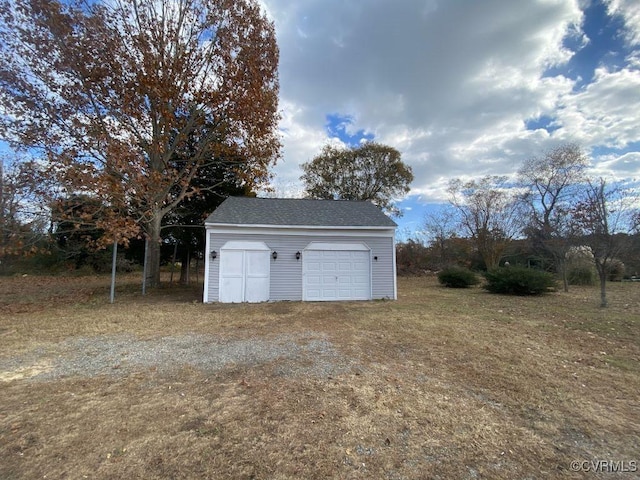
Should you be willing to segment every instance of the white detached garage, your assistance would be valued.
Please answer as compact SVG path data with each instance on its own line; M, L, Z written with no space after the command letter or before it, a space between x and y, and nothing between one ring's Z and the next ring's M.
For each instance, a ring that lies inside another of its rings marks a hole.
M296 199L266 199L247 197L229 197L206 220L206 248L204 302L255 302L289 300L322 301L389 299L397 299L395 252L395 223L370 202Z

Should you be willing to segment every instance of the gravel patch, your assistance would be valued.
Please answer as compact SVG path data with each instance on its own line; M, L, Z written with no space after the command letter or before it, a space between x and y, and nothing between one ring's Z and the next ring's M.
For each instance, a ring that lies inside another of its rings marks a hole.
M212 372L235 366L255 366L277 362L274 368L274 374L287 376L300 375L327 377L348 371L355 366L355 362L341 353L323 335L312 333L305 335L282 335L268 339L256 338L237 340L225 340L209 335L191 334L151 339L140 339L130 335L115 335L88 337L75 337L50 346L37 348L25 354L8 358L0 358L0 380L13 380L21 378L29 378L33 380L48 380L75 376L90 377L102 375L121 376L150 369L163 373L167 373L188 366L206 372Z

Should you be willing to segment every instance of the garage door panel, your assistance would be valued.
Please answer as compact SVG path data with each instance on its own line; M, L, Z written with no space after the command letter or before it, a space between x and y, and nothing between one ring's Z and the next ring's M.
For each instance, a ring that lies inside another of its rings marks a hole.
M365 300L371 298L370 259L370 252L363 250L361 246L354 250L308 250L303 256L303 267L304 277L303 281L304 299L309 300Z
M322 278L321 285L326 286L332 286L336 284L337 282L337 278L333 275L324 275Z
M321 266L320 262L316 261L312 261L306 258L305 263L308 272L320 272L321 270Z
M333 261L327 261L322 263L320 269L324 272L334 272L338 270L337 267L336 263Z
M247 274L251 276L267 276L270 269L270 263L269 255L264 252L258 251L246 251L246 260L247 264L246 269Z
M268 300L269 285L269 278L261 277L247 277L246 282L245 301L252 303L259 302L263 302Z
M225 277L235 277L233 276L241 277L243 274L243 251L225 251L223 256L221 255L221 268L224 272Z
M234 277L225 276L221 281L220 290L220 301L224 303L238 303L243 302L243 280L242 276Z

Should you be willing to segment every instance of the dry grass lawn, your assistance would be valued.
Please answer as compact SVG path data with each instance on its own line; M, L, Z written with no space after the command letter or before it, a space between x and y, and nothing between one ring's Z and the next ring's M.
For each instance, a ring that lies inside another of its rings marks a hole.
M29 357L32 352L51 351L73 338L108 338L126 333L142 341L182 335L210 336L224 342L278 339L284 335L327 340L340 355L345 369L325 375L292 369L288 357L261 363L237 362L213 371L186 364L171 370L152 365L113 375L74 375L53 379L38 378L52 366L48 358L0 371L0 479L173 478L296 479L300 478L389 479L437 478L451 479L640 478L640 472L609 472L640 468L640 283L609 284L611 308L599 309L597 289L579 287L537 298L494 296L478 288L459 290L441 288L433 278L399 278L399 301L332 303L289 302L252 305L201 305L200 287L161 289L141 298L134 276L120 281L115 305L108 304L108 277L82 278L0 277L0 360ZM572 461L578 461L581 471L573 472Z

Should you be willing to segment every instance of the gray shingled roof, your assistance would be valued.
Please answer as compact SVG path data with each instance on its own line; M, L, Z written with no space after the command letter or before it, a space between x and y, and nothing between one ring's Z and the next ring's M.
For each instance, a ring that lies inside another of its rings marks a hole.
M282 199L243 197L229 197L206 219L205 224L262 225L293 226L373 227L396 227L397 225L376 206L369 202L359 201L324 200L302 199Z

